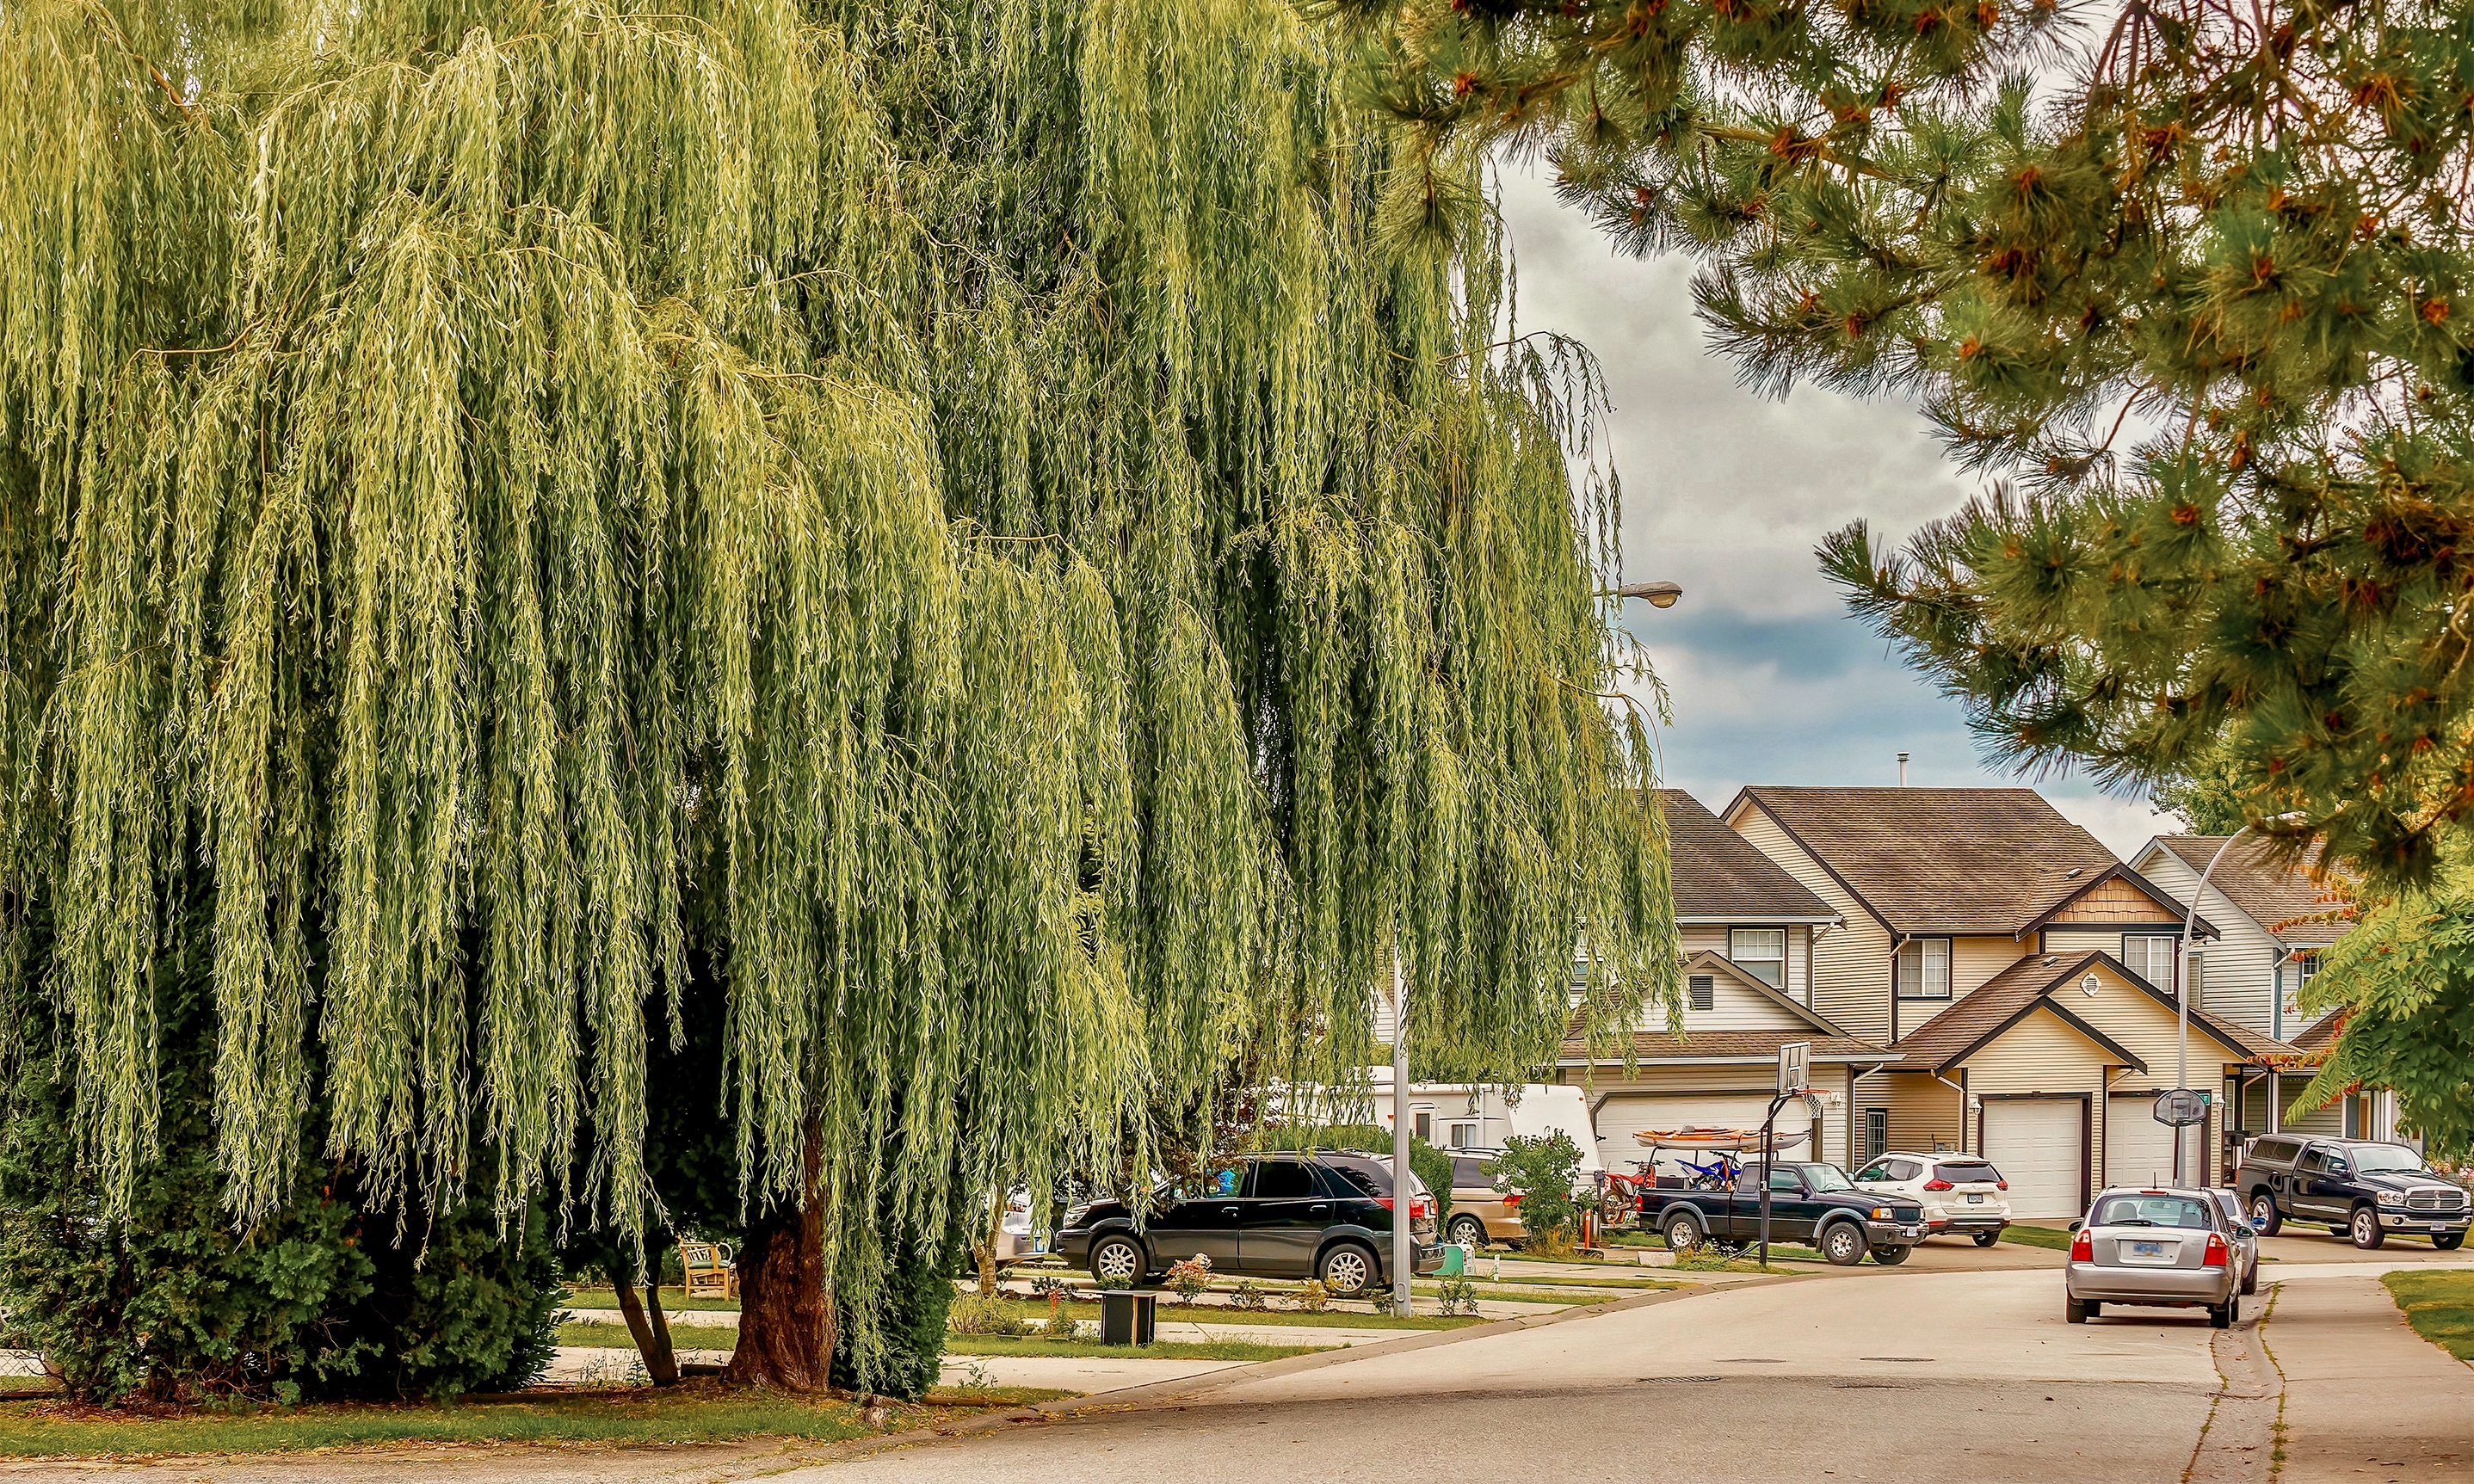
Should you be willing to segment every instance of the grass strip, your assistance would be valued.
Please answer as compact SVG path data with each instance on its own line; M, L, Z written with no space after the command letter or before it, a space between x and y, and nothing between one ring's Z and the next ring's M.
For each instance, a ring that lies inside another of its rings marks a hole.
M694 1382L659 1391L644 1387L535 1393L450 1404L326 1404L146 1413L45 1400L0 1402L0 1457L131 1459L188 1454L267 1453L366 1445L414 1443L522 1443L687 1444L772 1437L827 1442L931 1425L999 1407L1016 1406L1069 1393L1031 1388L939 1389L924 1402L888 1407L872 1426L859 1406L847 1401L801 1399Z
M660 1295L661 1305L667 1313L684 1310L722 1311L736 1312L741 1306L737 1299L699 1298L690 1299L679 1289L663 1288ZM615 1291L607 1288L579 1288L570 1290L569 1297L563 1302L565 1307L618 1310L619 1305Z
M2474 1363L2474 1271L2426 1271L2405 1270L2386 1273L2381 1280L2417 1334L2462 1361Z
M2000 1234L1999 1241L2051 1250L2067 1250L2072 1245L2073 1233L2060 1229L2014 1224L2003 1229Z

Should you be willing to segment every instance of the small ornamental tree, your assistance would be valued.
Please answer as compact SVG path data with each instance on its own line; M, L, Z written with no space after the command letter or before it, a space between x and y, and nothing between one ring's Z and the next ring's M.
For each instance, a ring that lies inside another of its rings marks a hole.
M2429 884L2369 905L2342 937L2320 952L2320 969L2300 992L2303 1010L2341 1015L2340 1032L2316 1078L2292 1102L2296 1113L2323 1105L2363 1086L2391 1089L2399 1094L2399 1121L2421 1138L2431 1156L2457 1163L2474 1157L2474 865L2462 843L2451 842L2451 857Z
M1573 1194L1582 1156L1570 1135L1559 1130L1541 1138L1514 1135L1506 1139L1502 1153L1481 1166L1496 1190L1519 1196L1516 1209L1528 1242L1551 1248L1565 1245L1576 1235L1582 1210Z

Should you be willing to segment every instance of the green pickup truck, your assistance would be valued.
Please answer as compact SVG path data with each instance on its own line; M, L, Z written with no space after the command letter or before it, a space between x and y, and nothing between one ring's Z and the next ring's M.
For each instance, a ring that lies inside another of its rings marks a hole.
M1854 1265L1869 1252L1882 1266L1902 1263L1925 1234L1923 1211L1914 1202L1859 1189L1835 1163L1744 1164L1733 1187L1719 1190L1660 1189L1644 1191L1642 1225L1664 1233L1670 1248L1680 1251L1711 1237L1743 1244L1759 1239L1762 1185L1767 1185L1770 1203L1770 1241L1814 1246L1834 1265Z

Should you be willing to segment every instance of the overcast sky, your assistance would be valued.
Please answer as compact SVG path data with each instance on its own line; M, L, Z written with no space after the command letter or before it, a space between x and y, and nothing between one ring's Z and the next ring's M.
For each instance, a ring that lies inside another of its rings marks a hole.
M1860 516L1892 541L1961 505L1975 487L1946 466L1921 417L1902 400L1862 401L1806 387L1776 402L1739 389L1731 365L1709 351L1688 293L1692 263L1681 257L1643 261L1613 255L1582 214L1561 206L1539 180L1506 177L1503 201L1519 257L1519 327L1561 330L1584 341L1602 360L1613 401L1613 449L1625 489L1622 533L1626 580L1675 579L1686 591L1678 607L1660 612L1633 603L1627 620L1670 689L1675 719L1661 738L1665 779L1719 809L1742 784L1895 784L1897 752L1911 753L1910 782L1945 786L2025 781L1979 758L1957 706L1899 664L1879 636L1851 617L1818 571L1812 548L1824 535ZM2038 783L2057 807L2123 857L2172 822L2138 799L2108 796L2076 778Z

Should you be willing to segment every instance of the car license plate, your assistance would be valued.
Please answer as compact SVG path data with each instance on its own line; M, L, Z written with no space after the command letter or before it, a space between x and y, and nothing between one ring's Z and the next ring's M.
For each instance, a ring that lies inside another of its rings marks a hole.
M2432 1234L2444 1234L2449 1229L2445 1224L2435 1224L2430 1228Z
M2174 1261L2178 1251L2178 1242L2149 1241L2131 1241L2120 1242L2118 1252L2124 1262L2155 1265L2170 1265Z
M1912 1237L1919 1235L1920 1229L1916 1227L1907 1227L1902 1229L1902 1234Z
M1983 1204L1985 1197L1982 1193L1970 1193L1967 1198L1969 1204L1976 1205Z

